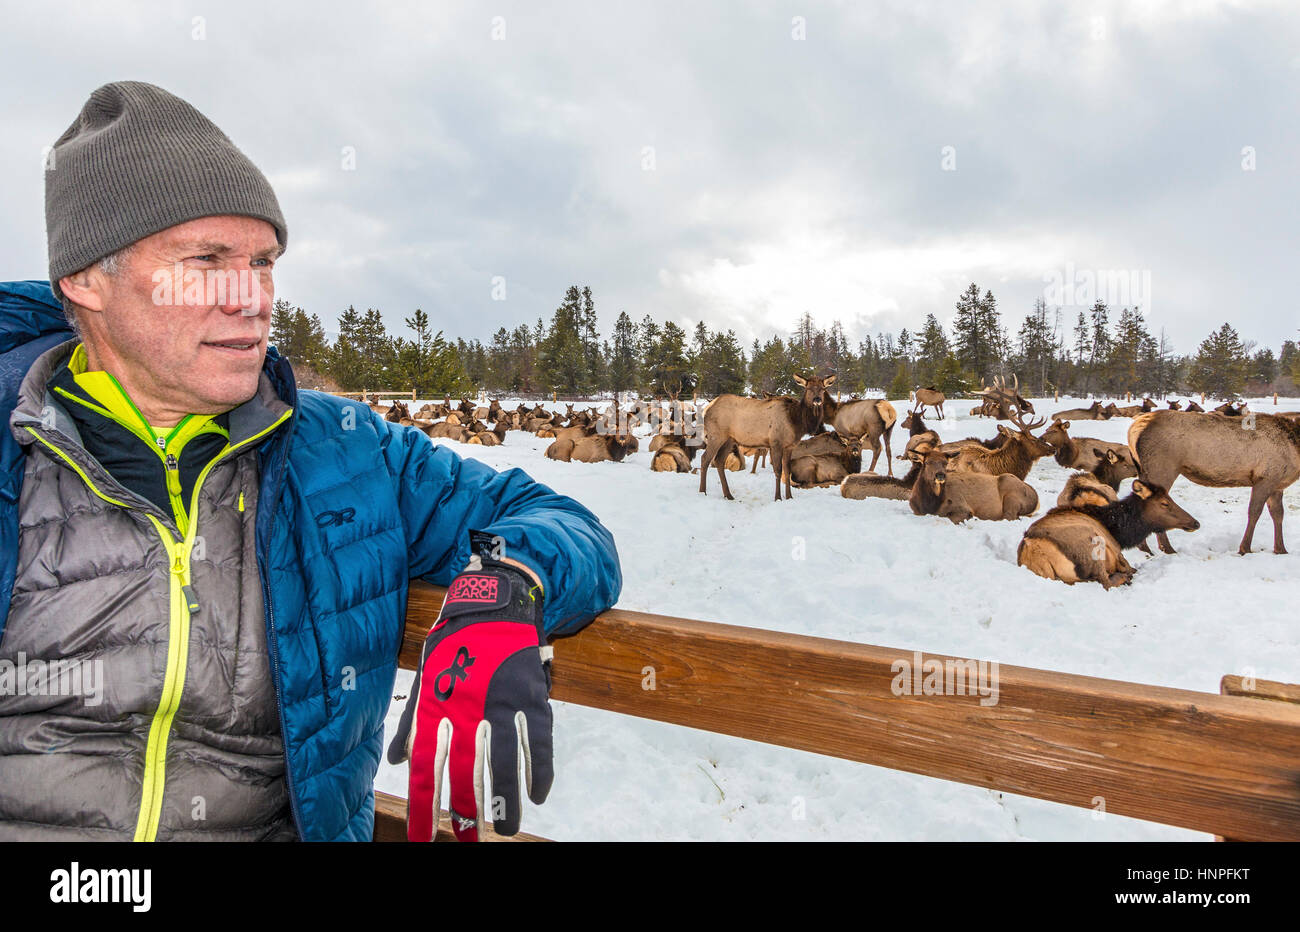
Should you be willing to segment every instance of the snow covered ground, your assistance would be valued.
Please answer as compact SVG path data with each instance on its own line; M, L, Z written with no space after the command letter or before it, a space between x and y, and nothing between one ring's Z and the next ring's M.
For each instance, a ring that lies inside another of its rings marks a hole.
M543 457L549 441L513 430L500 448L453 444L456 452L502 469L516 467L591 508L614 533L624 572L623 608L1215 693L1226 672L1300 683L1300 483L1285 494L1292 555L1272 555L1272 524L1265 509L1250 556L1235 553L1245 526L1249 489L1208 489L1180 479L1171 493L1203 526L1196 533L1171 532L1177 555L1126 554L1138 571L1132 585L1107 592L1095 584L1068 586L1040 578L1015 565L1016 546L1033 517L1014 522L950 522L913 516L905 502L843 499L838 488L795 490L792 501L772 502L772 472L728 474L736 502L725 502L713 471L704 497L695 475L651 473L646 445L621 464L558 463ZM556 781L545 806L527 804L521 829L559 840L1209 840L1209 835L555 702ZM994 435L994 421L968 417L972 402L953 401L935 427L944 439ZM1069 473L1045 457L1027 478L1040 495L1040 514L1053 504ZM1072 423L1071 434L1124 442L1131 419ZM406 768L382 764L376 787L405 797ZM1300 409L1300 399L1250 400L1256 413ZM1036 400L1039 413L1089 404L1087 399ZM412 674L401 671L395 692L407 695ZM403 704L394 702L387 724L391 736ZM895 428L894 455L904 447L907 432ZM795 560L797 538L804 538L805 557Z

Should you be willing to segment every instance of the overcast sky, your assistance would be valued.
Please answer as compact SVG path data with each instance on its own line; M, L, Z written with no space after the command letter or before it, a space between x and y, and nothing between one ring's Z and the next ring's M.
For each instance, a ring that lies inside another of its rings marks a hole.
M865 334L918 326L931 311L948 325L956 298L971 280L993 290L1011 332L1053 281L1077 282L1073 300L1090 304L1087 275L1122 270L1132 292L1100 294L1114 304L1137 303L1184 353L1225 320L1274 351L1300 327L1295 288L1300 256L1300 14L1295 3L805 3L327 3L309 2L130 4L4 3L0 58L5 132L0 133L0 274L6 279L46 276L41 153L69 126L92 89L112 80L147 80L185 98L217 123L271 179L289 224L289 249L276 268L277 295L318 314L330 332L346 306L381 308L393 334L417 306L448 334L488 340L497 328L549 317L571 283L592 287L605 336L619 312L734 329L743 342L789 331L805 309L822 325L841 319L853 344Z

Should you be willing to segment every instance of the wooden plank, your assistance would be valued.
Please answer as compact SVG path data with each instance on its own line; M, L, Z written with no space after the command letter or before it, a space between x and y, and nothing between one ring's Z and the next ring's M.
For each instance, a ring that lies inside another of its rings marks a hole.
M407 802L403 798L376 791L375 796L375 822L372 840L376 842L395 842L406 843L406 820ZM523 841L532 842L549 841L542 837L521 832L514 836L501 836L492 831L489 825L482 840L488 842L506 842ZM456 840L451 827L448 813L444 810L441 814L436 841L443 842Z
M1237 675L1226 675L1221 679L1220 690L1221 694L1295 703L1300 703L1300 685L1257 679L1247 679Z
M902 663L915 664L915 652L612 609L577 636L555 642L554 699L1034 797L1242 839L1300 841L1300 707L1004 665L998 667L996 704L982 704L980 695L908 695L894 692ZM428 626L436 620L444 590L413 579L401 663L413 670ZM961 660L925 653L921 662ZM654 689L642 688L652 670Z
M1300 703L1300 686L1276 681L1248 679L1238 675L1225 675L1220 681L1220 694L1294 703ZM1228 838L1217 834L1214 839L1219 842L1244 840L1239 838Z

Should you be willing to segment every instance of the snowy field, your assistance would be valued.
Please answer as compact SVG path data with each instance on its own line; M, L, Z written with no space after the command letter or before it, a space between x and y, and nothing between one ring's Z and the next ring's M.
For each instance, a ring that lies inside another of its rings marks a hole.
M1049 457L1038 461L1028 478L1041 497L1037 515L1014 522L966 522L912 516L906 501L844 500L838 488L798 490L791 501L774 502L771 470L727 474L736 502L725 501L713 470L707 497L698 494L698 475L651 473L646 445L622 463L559 463L542 455L550 441L512 430L501 448L451 443L456 452L502 469L516 467L592 509L615 536L624 572L621 608L1213 693L1227 672L1300 683L1300 483L1285 493L1290 555L1272 555L1272 523L1265 508L1250 556L1237 556L1250 490L1202 488L1180 478L1171 495L1203 525L1197 533L1170 532L1177 555L1125 553L1138 572L1131 585L1107 592L1095 584L1067 586L1015 566L1016 549L1025 528L1054 503L1069 473ZM556 781L546 805L526 804L521 830L560 840L1210 840L1209 835L556 702ZM945 440L994 435L994 421L968 417L972 401L951 401L947 421L927 421ZM1071 435L1124 442L1131 418L1071 423ZM376 786L405 797L406 770L382 764ZM1255 413L1300 409L1300 399L1250 400ZM1064 398L1034 401L1040 415L1091 402ZM396 693L407 695L412 674L400 670ZM894 428L894 456L906 445L906 430ZM394 702L387 723L390 737L403 705ZM799 537L806 541L804 560L793 558ZM907 403L894 402L902 419Z

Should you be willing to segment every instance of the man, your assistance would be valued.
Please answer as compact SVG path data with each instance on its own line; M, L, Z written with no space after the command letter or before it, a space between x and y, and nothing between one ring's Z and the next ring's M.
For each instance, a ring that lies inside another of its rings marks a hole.
M267 344L273 296L272 270L288 241L276 196L260 172L215 126L189 104L150 84L122 81L99 88L56 144L45 176L50 281L0 284L0 412L9 427L0 438L0 839L369 840L373 824L373 786L403 632L408 579L452 585L388 757L411 760L410 836L423 841L433 834L446 759L455 832L473 840L489 818L502 833L518 830L520 749L530 797L542 802L551 783L548 638L574 632L616 601L622 581L612 537L590 511L514 470L501 474L338 397L296 389L289 363ZM493 799L485 798L483 770L491 772Z

